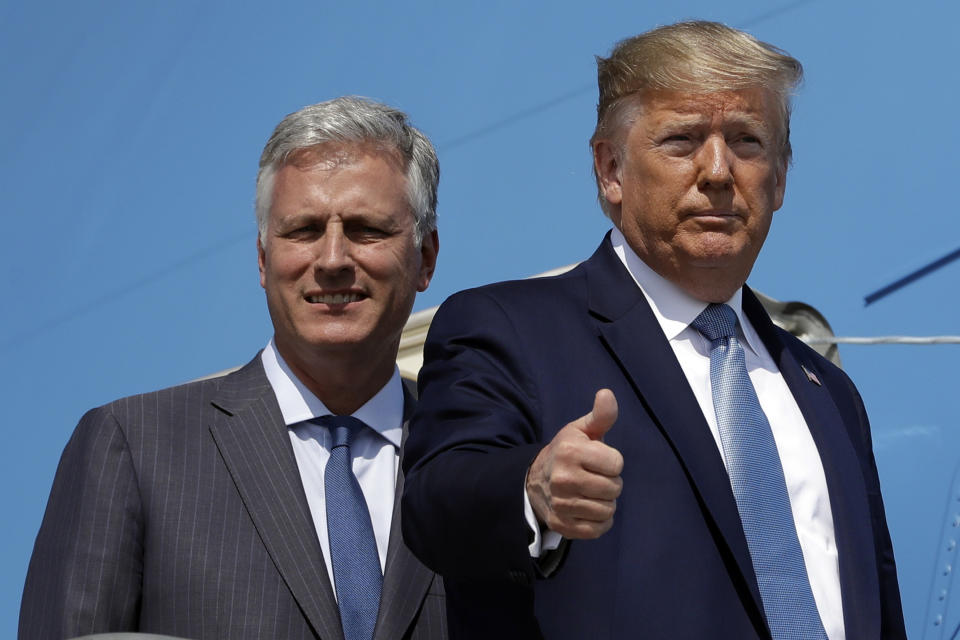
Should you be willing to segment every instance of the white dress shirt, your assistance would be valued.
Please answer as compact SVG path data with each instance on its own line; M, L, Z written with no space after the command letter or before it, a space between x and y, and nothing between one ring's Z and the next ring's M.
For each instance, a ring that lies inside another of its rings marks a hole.
M392 377L382 389L352 415L370 427L357 434L351 446L352 468L364 495L370 513L382 572L385 567L393 510L402 434L404 399L399 371L395 369ZM325 503L324 474L331 446L331 435L328 429L305 421L332 413L293 373L276 349L272 339L260 355L267 378L277 398L288 431L331 584L335 585L330 552Z
M742 310L742 291L738 290L726 303L735 311L739 320L739 339L744 349L748 374L756 390L761 407L768 419L780 456L797 532L814 598L829 640L845 640L839 570L833 520L824 470L817 449L801 411L775 363ZM690 325L708 304L692 297L654 271L637 256L618 229L614 228L611 234L612 246L645 297L669 343L704 415L721 457L724 455L713 403L709 367L710 342ZM562 537L551 530L540 531L527 495L524 491L525 516L534 532L534 539L529 548L532 557L539 557L542 551L556 549Z

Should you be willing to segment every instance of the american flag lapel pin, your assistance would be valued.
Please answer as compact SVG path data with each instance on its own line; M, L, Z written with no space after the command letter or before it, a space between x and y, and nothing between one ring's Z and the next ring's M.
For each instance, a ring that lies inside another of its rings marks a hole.
M822 386L821 382L817 376L803 365L801 367L805 374L808 380L818 386Z

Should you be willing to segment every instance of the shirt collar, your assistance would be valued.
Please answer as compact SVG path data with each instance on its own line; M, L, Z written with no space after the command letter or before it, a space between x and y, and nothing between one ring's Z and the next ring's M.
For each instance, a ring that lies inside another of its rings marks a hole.
M267 378L276 396L286 426L291 426L310 419L332 414L322 401L297 378L275 347L272 337L260 355ZM378 392L356 411L352 415L386 438L390 443L399 448L402 439L404 396L399 370L395 367L393 374L389 380Z
M614 226L610 237L612 248L644 295L667 340L677 339L680 335L706 307L708 304L691 296L676 285L656 272L641 259L629 245L620 230ZM738 317L741 335L749 348L756 353L763 353L758 349L759 338L743 312L742 305L742 289L737 289L733 296L724 303L733 309Z

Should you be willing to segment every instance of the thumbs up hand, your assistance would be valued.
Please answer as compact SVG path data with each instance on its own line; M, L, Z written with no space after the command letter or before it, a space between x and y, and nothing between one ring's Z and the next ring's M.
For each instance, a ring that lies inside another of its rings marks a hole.
M622 490L621 472L623 467L623 458L619 451L603 443L602 438L616 421L618 414L616 398L609 389L601 389L596 393L593 408L590 412L564 426L534 460L528 471L526 482L527 494L538 520L552 530L569 539L590 539L599 537L612 527L617 498Z

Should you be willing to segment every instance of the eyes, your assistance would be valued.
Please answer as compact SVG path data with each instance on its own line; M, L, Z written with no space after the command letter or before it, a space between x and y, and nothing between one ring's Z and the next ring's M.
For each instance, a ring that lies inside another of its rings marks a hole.
M669 132L663 135L657 143L667 154L678 157L690 155L698 150L705 142L705 134L695 130L687 131ZM763 137L752 132L744 131L738 131L724 137L725 145L739 156L749 158L762 153L766 145Z
M392 236L400 232L386 225L382 225L360 220L347 220L342 222L342 231L347 240L358 243L364 243L375 242ZM291 240L303 242L310 242L320 238L326 233L326 224L321 221L308 221L300 223L291 221L290 229L280 235Z

